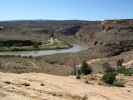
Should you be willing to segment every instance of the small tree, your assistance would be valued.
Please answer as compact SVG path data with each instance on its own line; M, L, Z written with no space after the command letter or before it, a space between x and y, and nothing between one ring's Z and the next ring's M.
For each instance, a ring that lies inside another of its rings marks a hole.
M92 68L85 62L87 61L83 61L81 66L80 70L83 75L91 74L92 72Z

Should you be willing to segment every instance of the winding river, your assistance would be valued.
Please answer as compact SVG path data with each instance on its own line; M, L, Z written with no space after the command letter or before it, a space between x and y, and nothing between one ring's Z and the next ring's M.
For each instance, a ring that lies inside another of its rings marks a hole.
M30 57L28 56L36 57L50 55L64 53L74 53L88 49L86 48L88 47L84 47L79 45L73 45L73 47L68 49L64 49L52 50L47 50L33 51L21 51L15 52L17 51L13 52L9 51L11 52L0 52L0 55L5 56L3 55L10 56L23 56Z

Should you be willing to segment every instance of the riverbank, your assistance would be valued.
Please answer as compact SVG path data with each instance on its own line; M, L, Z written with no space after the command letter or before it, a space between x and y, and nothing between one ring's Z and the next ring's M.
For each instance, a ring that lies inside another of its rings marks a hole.
M51 38L51 40L49 40L46 42L41 41L25 40L4 40L0 41L0 52L8 52L17 51L15 52L20 51L32 51L47 50L52 50L65 49L72 48L72 45L64 41L63 41L56 39Z

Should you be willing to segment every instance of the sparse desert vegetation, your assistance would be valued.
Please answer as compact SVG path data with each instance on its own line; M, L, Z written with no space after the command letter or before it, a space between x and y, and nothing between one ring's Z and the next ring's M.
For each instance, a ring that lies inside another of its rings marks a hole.
M133 67L133 55L132 48L133 50L132 40L131 23L133 23L133 20L127 20L130 22L124 21L120 22L108 21L103 22L99 21L89 22L91 21L42 21L41 24L35 22L37 21L21 22L17 21L10 24L6 22L1 23L5 27L0 29L0 38L2 39L0 42L0 50L3 54L5 50L6 51L17 52L17 51L50 50L56 50L72 48L71 47L76 44L82 47L83 46L87 48L82 50L78 52L74 52L54 54L45 56L36 56L38 57L30 56L26 56L18 55L20 56L10 55L0 55L0 88L0 98L11 98L14 100L19 97L23 98L23 100L27 99L32 100L57 100L91 100L95 99L108 100L131 100L132 96L133 87L132 83ZM9 31L12 37L8 37ZM123 96L123 91L127 96ZM114 37L118 37L116 41ZM51 73L53 75L47 75ZM11 95L17 96L15 97ZM5 76L5 78L2 77Z
M1 0L0 5L0 75L0 100L133 100L133 0Z

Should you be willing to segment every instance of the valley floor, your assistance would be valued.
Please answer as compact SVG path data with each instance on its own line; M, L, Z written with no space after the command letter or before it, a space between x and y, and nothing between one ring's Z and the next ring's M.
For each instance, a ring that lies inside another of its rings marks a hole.
M77 80L73 77L69 76L71 77L58 76L45 74L37 73L32 73L18 74L4 73L0 73L0 100L132 100L133 96L133 77L130 77L130 85L127 86L122 88L116 87L102 86L98 85L86 84L83 82L79 80Z

